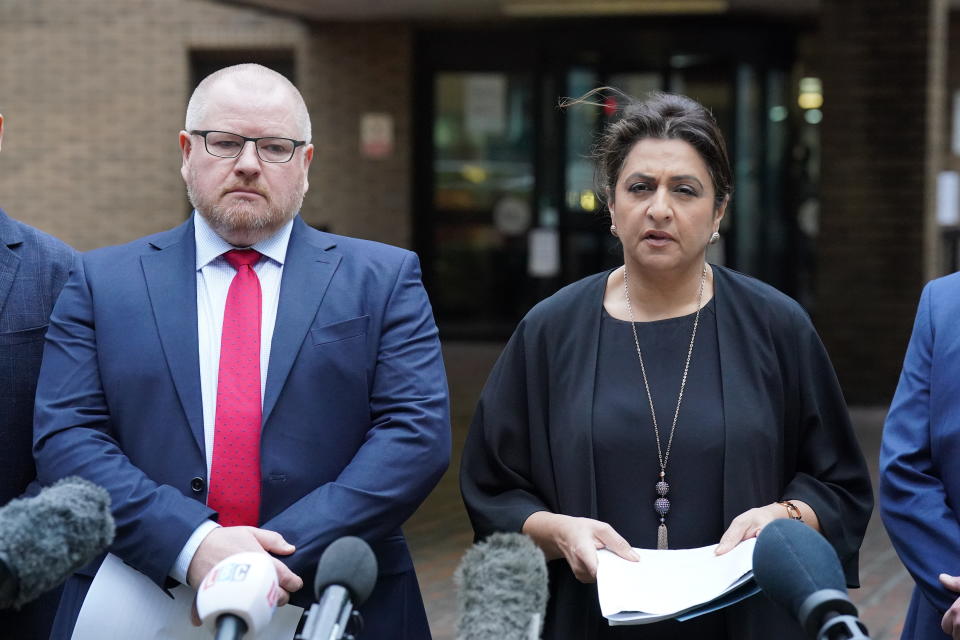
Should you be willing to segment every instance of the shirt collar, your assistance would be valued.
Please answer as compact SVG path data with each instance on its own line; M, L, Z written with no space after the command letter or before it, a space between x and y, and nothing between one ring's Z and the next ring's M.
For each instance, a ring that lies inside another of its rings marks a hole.
M196 269L199 270L226 252L235 248L218 235L203 217L195 209L193 213L194 218L196 253ZM293 224L293 218L271 236L255 244L251 247L278 264L283 266Z

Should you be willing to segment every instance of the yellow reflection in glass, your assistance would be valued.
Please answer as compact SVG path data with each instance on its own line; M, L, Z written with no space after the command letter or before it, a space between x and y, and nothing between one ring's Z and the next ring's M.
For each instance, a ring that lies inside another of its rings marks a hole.
M806 109L819 109L823 104L823 96L818 93L801 93L798 98L798 103L801 108Z
M461 172L464 178L470 182L476 184L484 183L488 177L488 173L483 167L476 165L471 165L467 164L462 167Z
M816 77L804 77L800 79L798 102L799 106L804 109L818 109L822 107L823 103L823 92L821 79Z
M580 195L580 207L585 210L592 211L596 208L596 197L592 190L583 190Z

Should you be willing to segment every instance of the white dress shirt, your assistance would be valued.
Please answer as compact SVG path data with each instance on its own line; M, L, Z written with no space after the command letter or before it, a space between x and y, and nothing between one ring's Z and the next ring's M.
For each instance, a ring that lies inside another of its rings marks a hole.
M196 255L198 341L199 345L199 361L208 487L214 449L216 406L221 337L227 293L236 271L222 255L235 248L218 235L200 214L194 211ZM250 247L264 255L254 267L260 283L262 296L261 348L260 353L261 405L265 389L272 338L276 321L282 272L293 223L292 218L272 236ZM209 519L195 530L178 556L170 573L171 577L185 584L188 568L197 549L207 534L220 525Z

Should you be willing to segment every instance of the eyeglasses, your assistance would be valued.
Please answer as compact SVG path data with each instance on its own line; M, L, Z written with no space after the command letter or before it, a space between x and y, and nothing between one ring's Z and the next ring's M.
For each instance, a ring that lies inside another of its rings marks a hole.
M307 142L281 137L248 137L233 133L213 130L191 130L190 134L203 136L206 151L213 156L224 158L234 158L239 157L247 141L253 142L258 156L262 161L270 163L284 163L291 160L297 147L304 145Z

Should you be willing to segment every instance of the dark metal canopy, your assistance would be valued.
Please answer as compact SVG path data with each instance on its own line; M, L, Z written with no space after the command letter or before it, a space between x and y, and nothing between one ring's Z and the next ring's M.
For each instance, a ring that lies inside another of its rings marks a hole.
M319 21L472 20L492 20L518 18L600 17L648 15L710 15L747 14L789 17L809 17L819 9L819 0L365 0L223 0L229 4L254 6Z

